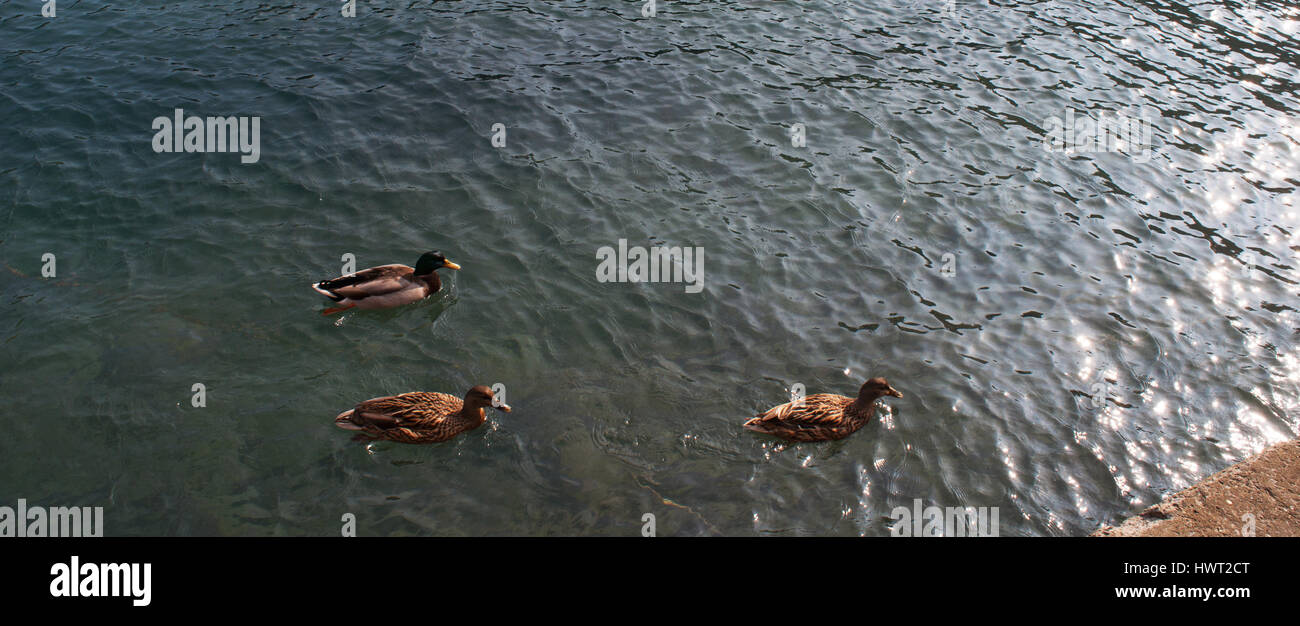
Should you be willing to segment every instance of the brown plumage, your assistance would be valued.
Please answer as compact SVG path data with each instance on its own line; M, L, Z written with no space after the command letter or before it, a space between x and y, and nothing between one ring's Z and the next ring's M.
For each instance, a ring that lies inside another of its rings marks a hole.
M485 422L485 408L491 407L507 412L512 409L504 403L494 407L494 395L487 386L475 386L466 393L464 400L448 394L433 392L413 392L367 400L338 415L335 421L336 425L347 430L360 431L356 438L366 440L380 439L408 443L434 443L448 440L463 432L476 428Z
M886 379L877 377L866 381L862 386L856 399L833 394L816 394L805 397L802 402L791 402L773 408L747 421L744 428L796 442L814 442L843 439L869 422L874 415L876 400L887 395L902 398L902 394L890 386Z

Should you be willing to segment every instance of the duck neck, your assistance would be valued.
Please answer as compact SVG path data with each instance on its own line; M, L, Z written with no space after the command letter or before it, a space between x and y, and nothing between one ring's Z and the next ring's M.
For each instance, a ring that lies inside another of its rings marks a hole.
M875 403L881 396L866 396L860 395L851 405L852 410L857 414L865 418L869 418L874 413Z
M428 274L422 275L415 275L415 278L421 281L429 288L430 292L435 292L440 290L441 284L440 277L436 271L432 271Z
M483 406L466 402L458 414L461 418L476 424L481 424L485 419L485 411Z

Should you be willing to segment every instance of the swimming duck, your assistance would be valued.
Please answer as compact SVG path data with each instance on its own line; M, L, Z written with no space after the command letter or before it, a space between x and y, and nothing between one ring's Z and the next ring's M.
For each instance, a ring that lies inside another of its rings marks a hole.
M346 430L359 431L355 439L366 440L380 439L407 443L434 443L448 440L463 432L477 428L485 422L485 407L493 407L508 413L512 409L505 404L494 405L494 394L488 387L479 385L468 390L463 400L448 394L433 392L413 392L367 400L338 415L335 420L336 425Z
M789 441L804 442L814 442L841 439L848 436L869 422L874 415L876 400L886 395L900 398L904 395L895 389L883 378L878 377L867 380L861 387L857 400L834 394L816 394L805 397L801 403L791 402L773 408L747 421L743 427L758 432L773 435Z
M450 261L439 251L430 251L420 257L415 268L399 264L386 265L365 269L352 274L318 282L312 286L318 292L342 306L327 308L321 315L329 315L353 308L368 309L383 309L396 307L421 300L439 291L442 284L436 270L442 268L459 270L460 266Z

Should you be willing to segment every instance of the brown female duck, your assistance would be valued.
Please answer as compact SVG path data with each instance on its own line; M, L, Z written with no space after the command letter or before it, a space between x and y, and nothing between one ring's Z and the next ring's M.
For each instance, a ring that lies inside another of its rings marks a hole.
M876 400L886 395L902 398L903 394L890 386L884 378L877 377L866 381L861 387L857 399L831 394L816 394L808 396L801 402L791 402L773 408L747 421L743 427L758 432L773 435L789 441L802 442L813 442L843 439L869 422L874 415Z
M494 405L494 394L488 387L479 385L471 388L462 400L452 395L434 392L413 392L367 400L338 415L335 421L336 425L347 430L360 431L355 438L363 440L381 439L406 443L432 443L446 441L463 432L476 428L484 423L486 406L510 413L511 408L505 404Z
M439 251L431 251L422 255L414 268L399 263L368 268L348 275L313 283L313 289L342 306L328 308L321 314L328 315L354 308L367 309L382 309L400 306L421 300L441 290L441 282L436 270L443 268L459 270L460 266L450 261Z

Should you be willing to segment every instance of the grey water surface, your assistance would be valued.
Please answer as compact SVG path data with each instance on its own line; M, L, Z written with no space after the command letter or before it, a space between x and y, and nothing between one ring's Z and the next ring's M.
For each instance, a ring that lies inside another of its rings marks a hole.
M181 2L162 6L61 1L51 19L32 1L0 3L0 504L103 506L106 535L338 535L344 513L355 514L359 535L638 535L651 512L659 535L888 535L898 505L998 507L1001 535L1083 535L1298 432L1297 296L1300 13L1288 3L1040 1L659 2L652 17L641 2L566 2L358 2L356 18L343 18L336 3ZM417 390L454 392L500 382L514 410L445 445L358 444L331 423L337 413L368 397ZM879 419L843 442L787 445L739 427L751 414L788 400L791 387L852 395L868 376L886 376L906 397L883 402ZM434 248L463 266L435 298L402 309L327 315L310 282L340 274L344 253L367 265L407 263ZM156 153L152 122L181 108L187 115L260 117L260 157L254 164L233 153ZM703 248L703 292L688 293L684 284L599 282L597 249L627 244ZM1102 152L1052 134L1066 118L1125 119L1149 133L1145 141ZM207 406L193 407L194 384L204 385Z

